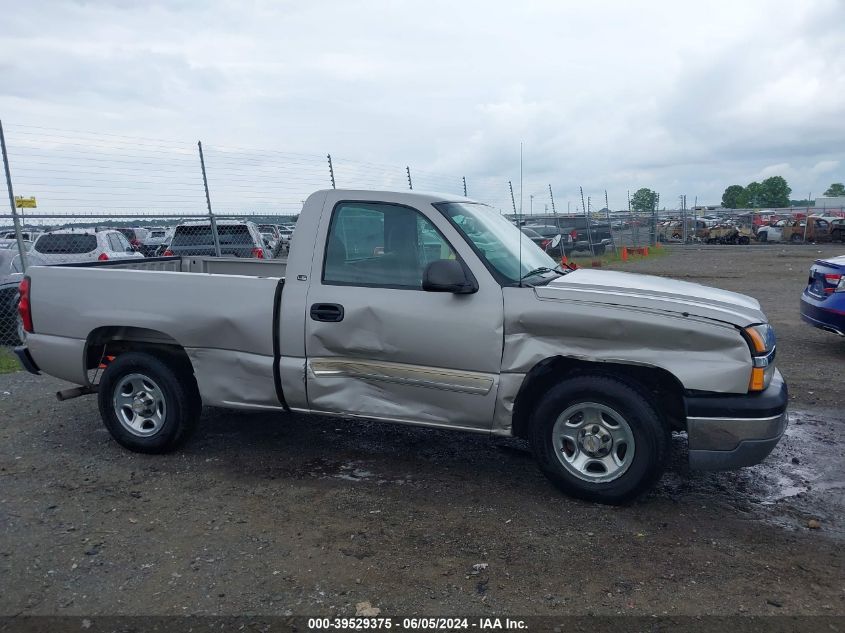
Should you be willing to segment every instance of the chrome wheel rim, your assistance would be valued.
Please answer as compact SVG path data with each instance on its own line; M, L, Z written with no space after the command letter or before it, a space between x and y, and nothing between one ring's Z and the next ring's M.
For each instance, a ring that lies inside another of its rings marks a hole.
M621 414L606 405L592 402L582 402L569 407L558 417L552 430L555 453L559 461L570 474L582 480L594 483L606 483L623 475L631 465L635 454L635 440L630 426Z
M137 373L127 375L120 380L114 389L113 402L114 411L120 423L126 430L134 435L142 437L150 437L159 431L163 425L166 417L166 405L163 393L158 385L147 376Z

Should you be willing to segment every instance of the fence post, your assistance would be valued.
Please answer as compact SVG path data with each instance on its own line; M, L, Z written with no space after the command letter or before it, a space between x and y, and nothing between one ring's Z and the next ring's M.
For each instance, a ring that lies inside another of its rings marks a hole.
M334 190L336 188L335 177L334 175L332 159L330 154L327 154L328 165L331 185Z
M517 214L515 203L514 193L513 191L512 182L508 180L509 192L510 190L510 195L512 202L512 206L514 215L517 220L517 221L519 225L519 219L517 216L516 218Z
M411 175L410 171L409 166L406 166L407 179L409 184L409 190L413 190Z
M22 272L26 272L27 265L26 252L23 243L20 224L15 203L9 163L2 122L0 120L0 147L2 147L2 155L10 205L16 237L21 264Z
M221 250L215 216L213 213L210 198L209 190L202 146L201 141L198 141L198 148L201 165L204 186L208 212L215 251L217 257L221 257Z
M614 254L618 253L617 252L617 248L615 240L613 233L613 227L611 222L609 206L608 195L607 190L605 190L605 200L606 220L608 225L611 238L611 245L613 249Z
M653 213L652 224L652 229L651 231L652 235L651 244L656 246L658 239L658 227L659 205L660 194L656 193L655 202Z
M591 232L590 219L588 214L588 210L584 200L583 187L580 187L580 193L582 200L582 208L584 212L585 218L585 223L591 256L595 256Z

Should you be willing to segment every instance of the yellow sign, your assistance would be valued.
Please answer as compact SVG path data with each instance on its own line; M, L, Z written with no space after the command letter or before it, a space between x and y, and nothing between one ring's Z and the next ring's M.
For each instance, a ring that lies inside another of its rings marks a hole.
M37 206L35 197L23 198L25 197L17 196L15 198L15 206L18 208L36 208Z

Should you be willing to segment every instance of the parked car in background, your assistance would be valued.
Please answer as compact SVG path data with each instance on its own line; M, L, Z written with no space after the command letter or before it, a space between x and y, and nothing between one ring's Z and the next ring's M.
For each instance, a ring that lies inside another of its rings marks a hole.
M573 243L573 239L571 233L563 233L557 226L543 225L534 225L521 227L524 233L536 243L553 258L558 259L569 254L574 250ZM526 231L529 231L540 237L539 243Z
M811 242L826 242L831 240L831 222L838 219L834 217L810 216L808 225L807 218L800 219L796 218L781 219L768 226L761 226L757 232L757 239L761 242L786 242L799 243L804 241Z
M139 249L142 254L147 257L152 257L160 255L171 240L175 229L171 227L149 227L147 234Z
M140 251L143 243L148 236L149 232L147 228L135 228L121 227L116 229L126 237L133 249Z
M16 239L12 238L10 239L6 239L0 238L0 250L10 250L17 251L18 247L18 243ZM33 241L23 240L23 246L26 252L32 249Z
M32 265L43 265L92 261L102 261L120 259L140 258L144 256L134 249L122 232L110 229L98 230L91 228L73 228L50 231L39 236L28 255L28 263Z
M22 278L20 259L16 246L14 249L0 249L0 345L17 345L23 342L23 333L18 316L17 309L20 282Z
M845 218L833 218L830 223L830 240L833 242L845 242Z
M41 231L37 231L23 230L21 234L22 239L26 241L33 242L41 233ZM0 239L9 239L16 240L16 235L14 230L10 231L6 231L0 234Z
M845 337L845 256L816 260L810 270L807 286L802 293L800 310L802 319L811 325L837 334Z
M548 243L550 241L545 238L533 229L528 227L521 227L520 231L532 240L532 242L541 248L544 248L543 244L544 242Z
M264 239L266 245L270 250L271 252L275 250L281 238L279 226L274 224L259 224L258 228Z
M256 225L252 221L229 220L216 220L216 224L221 256L228 257L255 258L263 259L266 255L264 241ZM163 256L216 256L216 249L209 221L189 221L177 226L169 247L164 251Z
M595 254L603 254L607 248L612 245L611 225L607 222L594 219L589 220L582 216L529 216L523 224L541 233L537 226L550 226L555 228L560 235L570 235L572 239L572 250L585 251L591 251Z
M293 230L283 225L279 231L279 240L276 246L273 250L273 258L278 257L283 253L289 251L291 240L293 236Z

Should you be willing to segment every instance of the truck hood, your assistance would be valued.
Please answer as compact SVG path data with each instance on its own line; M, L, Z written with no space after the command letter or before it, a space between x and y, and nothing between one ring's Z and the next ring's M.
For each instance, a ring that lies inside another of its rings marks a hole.
M578 269L535 289L539 298L551 300L584 301L697 316L729 323L741 327L767 321L758 301L748 296L699 284L674 280L655 276L614 271L605 271Z

